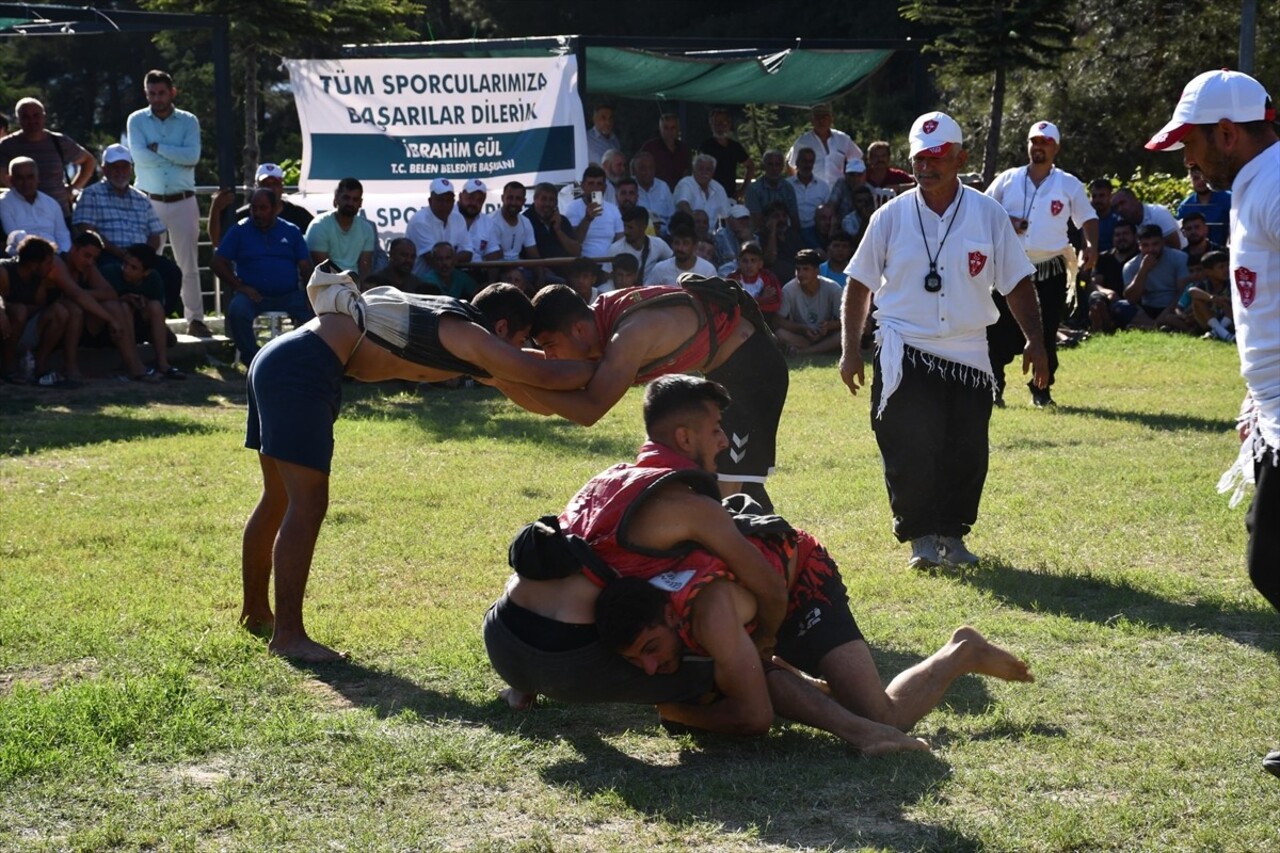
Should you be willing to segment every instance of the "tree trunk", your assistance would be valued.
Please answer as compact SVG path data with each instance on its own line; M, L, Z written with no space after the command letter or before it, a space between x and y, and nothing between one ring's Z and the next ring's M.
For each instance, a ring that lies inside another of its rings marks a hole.
M995 81L992 89L990 123L986 143L982 170L984 185L989 185L995 176L997 168L1006 84L1006 72L1002 66L997 66L995 73Z
M260 151L258 141L258 70L259 50L256 45L246 45L243 56L245 75L243 98L245 125L245 142L243 150L243 163L246 186L251 186L259 164Z

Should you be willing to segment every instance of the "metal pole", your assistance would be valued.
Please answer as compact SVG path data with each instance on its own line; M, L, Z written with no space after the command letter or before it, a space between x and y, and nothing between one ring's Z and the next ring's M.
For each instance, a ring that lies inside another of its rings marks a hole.
M1242 0L1239 49L1239 70L1251 74L1254 70L1256 31L1256 0Z
M234 124L231 94L229 27L226 17L219 17L212 29L212 55L214 70L215 117L216 122L215 133L218 182L221 187L235 187Z

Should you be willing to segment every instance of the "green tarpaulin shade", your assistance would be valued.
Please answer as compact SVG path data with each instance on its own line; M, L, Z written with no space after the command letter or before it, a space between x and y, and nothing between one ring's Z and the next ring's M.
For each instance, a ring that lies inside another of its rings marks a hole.
M854 86L888 59L893 51L886 49L842 51L789 50L763 57L731 58L672 56L630 49L586 46L586 78L591 94L636 98L658 98L696 102L733 103L769 103L806 106L826 101Z

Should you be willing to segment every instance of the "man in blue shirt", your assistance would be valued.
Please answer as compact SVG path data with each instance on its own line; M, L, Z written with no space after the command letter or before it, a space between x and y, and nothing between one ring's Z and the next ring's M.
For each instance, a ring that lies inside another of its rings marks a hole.
M1182 220L1188 213L1195 212L1203 214L1209 229L1208 240L1219 246L1226 246L1232 195L1229 190L1211 190L1201 169L1196 165L1189 168L1189 177L1193 191L1179 203L1176 213L1178 219Z
M300 282L308 278L312 270L309 252L301 231L291 223L278 218L274 192L260 188L251 195L250 219L235 225L227 232L212 258L211 267L234 294L226 309L226 321L229 334L239 351L242 363L248 366L259 349L253 329L253 320L259 314L271 311L287 311L296 327L315 316Z
M199 120L191 113L176 108L173 103L178 92L168 72L153 69L144 76L144 89L149 107L130 114L127 123L127 135L136 173L135 186L149 198L173 245L175 259L182 272L182 299L188 334L209 338L212 334L203 321L204 311L198 271L199 208L195 194L195 167L201 157Z

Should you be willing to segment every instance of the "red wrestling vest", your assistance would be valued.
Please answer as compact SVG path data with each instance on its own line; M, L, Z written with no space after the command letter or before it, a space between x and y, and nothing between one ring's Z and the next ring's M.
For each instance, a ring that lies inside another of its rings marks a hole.
M663 375L701 370L714 358L714 354L737 326L742 310L736 306L726 312L680 286L646 286L606 292L600 295L592 305L600 340L606 346L618 326L632 311L652 307L689 306L698 314L699 329L692 337L670 354L641 366L633 384L642 384Z

